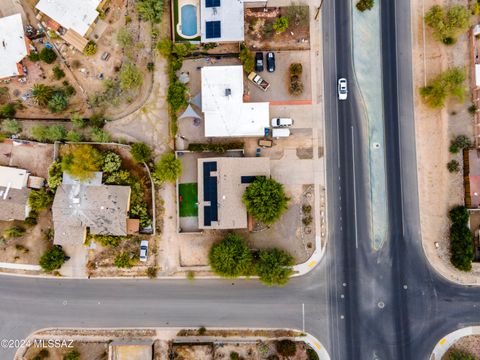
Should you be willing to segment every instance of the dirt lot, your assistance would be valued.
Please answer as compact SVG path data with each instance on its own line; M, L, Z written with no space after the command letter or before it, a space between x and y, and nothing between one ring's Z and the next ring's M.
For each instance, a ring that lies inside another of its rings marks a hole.
M423 246L432 265L448 276L461 281L475 281L474 275L480 274L479 266L474 266L474 270L471 274L463 273L454 269L449 260L449 251L448 234L449 222L447 218L448 209L453 206L464 203L462 171L452 174L447 171L446 165L449 160L456 159L462 163L459 155L451 155L448 151L450 140L457 135L464 134L472 138L473 134L472 117L467 110L470 104L468 92L464 104L453 101L448 102L446 108L439 110L433 110L424 105L417 91L414 91L415 103L417 160L420 204L420 213ZM466 34L458 37L456 44L448 47L435 40L427 27L426 32L426 39L423 38L422 15L422 6L420 1L415 1L412 5L414 82L416 90L425 84L425 80L430 80L448 67L459 66L466 69L469 77L469 63L470 59L467 38ZM425 10L436 4L460 4L465 5L465 1L445 1L425 0ZM466 87L471 83L467 76ZM437 241L439 248L434 247Z
M48 236L48 232L53 228L51 211L47 210L40 213L37 220L37 225L30 227L24 225L22 221L0 221L0 234L2 234L7 229L14 226L21 226L27 230L25 234L18 238L7 238L0 235L0 258L0 262L6 262L38 265L39 260L44 251L48 249L51 245L51 240Z
M8 139L0 143L0 165L7 166L16 167L28 170L33 175L42 177L46 179L48 176L48 169L53 161L53 145L31 142L17 142Z
M265 7L245 8L245 42L247 46L254 50L306 50L310 48L309 21L309 6L301 6L294 21L288 14L288 7ZM275 19L280 16L284 16L290 19L287 30L282 33L276 33L272 27L275 22Z
M107 360L108 356L108 342L73 342L72 344L73 348L48 348L48 360L63 360L65 355L69 352L73 350L77 350L81 355L79 360ZM32 347L27 350L25 355L21 360L33 360L35 356L43 349Z

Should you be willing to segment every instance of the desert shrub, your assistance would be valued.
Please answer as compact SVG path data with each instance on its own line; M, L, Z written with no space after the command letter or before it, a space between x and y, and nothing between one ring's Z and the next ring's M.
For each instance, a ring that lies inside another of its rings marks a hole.
M289 93L292 95L297 96L302 94L304 90L304 85L302 81L298 79L294 80L292 79L290 83L289 89Z
M70 120L75 128L83 128L85 127L86 123L85 119L79 114L78 113L74 113L70 118Z
M84 136L80 133L72 130L73 131L69 131L66 136L66 140L70 142L81 142L84 140Z
M468 112L473 115L477 112L478 108L475 104L473 104L468 107ZM480 3L478 3L479 4L480 6Z
M40 60L41 60L48 64L52 64L57 58L57 55L53 49L44 48L40 51L39 56Z
M25 219L23 223L25 224L23 225L30 227L36 225L38 222L38 215L36 212L32 211L30 211L29 215Z
M308 360L319 360L319 357L315 350L308 348L306 351L307 356Z
M308 214L310 214L312 210L312 206L307 204L303 205L302 206L302 212Z
M3 234L5 238L16 238L20 237L24 235L26 231L25 228L24 228L20 226L13 226L11 227L6 229Z
M142 142L138 143L135 143L131 145L131 147L130 151L133 158L135 162L140 163L146 163L150 161L152 156L152 152L149 146Z
M312 224L313 220L312 216L308 215L310 216L306 216L302 218L302 223L306 226L308 226Z
M80 360L80 352L76 350L71 350L71 351L67 353L64 357L64 360Z
M274 25L273 23L273 28L277 33L281 33L286 31L288 29L289 23L287 18L282 16L276 18Z
M450 260L453 265L458 269L462 271L471 271L472 266L472 262L475 256L474 251L473 236L469 228L465 225L457 223L454 223L450 229L450 233L449 237L450 241Z
M458 172L460 169L460 165L458 161L456 160L452 160L447 163L447 168L449 172L454 173Z
M93 128L92 128L90 133L90 137L93 142L97 142L106 143L111 141L111 137L109 133L99 128L95 127Z
M120 170L122 164L122 160L120 156L114 152L108 152L104 157L102 170L107 173L112 173L117 171Z
M128 240L128 237L121 236L105 235L94 235L90 237L95 241L101 244L102 246L107 247L115 247L119 246L122 241L127 240Z
M1 129L3 133L11 135L12 134L17 134L21 132L22 131L22 127L20 123L17 120L13 119L7 119L3 120L1 125Z
M241 62L243 66L244 71L248 73L252 72L254 70L255 62L254 56L252 53L245 44L242 43L240 50L240 54L239 57Z
M116 36L116 40L119 45L123 48L127 48L133 44L133 37L131 31L127 28L124 27L119 29Z
M463 135L458 135L458 136L451 140L449 151L452 153L457 153L461 150L471 148L472 144L470 140L467 136Z
M84 54L88 56L92 56L92 55L96 54L97 50L97 46L95 42L96 41L90 40L86 45L83 51Z
M201 326L197 331L197 335L202 336L206 334L206 328L203 326Z
M452 223L456 223L462 225L468 225L469 215L468 211L466 207L462 205L460 205L454 207L450 209L448 216L449 218Z
M37 52L32 52L28 55L28 59L33 62L38 62L40 59L39 53Z
M234 234L229 234L219 243L212 246L209 253L209 263L213 271L218 275L223 277L234 278L239 276L251 274L252 270L253 257L245 241L240 235Z
M62 166L61 162L57 160L52 163L49 168L48 173L48 180L47 180L49 188L54 191L62 182L62 175L63 173Z
M440 108L444 106L445 100L449 97L456 97L459 101L463 101L465 89L464 88L464 83L466 76L464 69L460 68L450 68L445 71L432 80L425 86L420 88L420 94L424 102L429 106L433 108Z
M161 184L165 182L175 182L182 172L182 162L174 156L176 155L172 153L168 153L163 155L159 161L155 163L154 169L152 173L152 178L156 184Z
M49 110L53 113L58 113L64 111L68 106L68 100L66 96L63 92L55 92L52 97L48 102L48 106Z
M44 271L50 272L58 269L62 266L65 261L65 255L64 251L60 248L55 246L50 249L44 252L39 261L39 265L41 266Z
M374 4L374 0L360 0L356 3L356 7L359 11L363 12L367 10L371 10L373 8Z
M127 252L123 252L121 253L115 257L114 264L116 267L121 268L130 268L133 266L133 262L129 253Z
M159 23L162 17L164 9L164 0L137 0L136 2L137 10L140 16L144 20L149 21L153 23Z
M246 189L242 198L248 212L256 219L266 224L272 224L287 210L289 198L286 196L282 185L273 179L268 179L264 177L257 177Z
M119 76L120 80L120 88L124 90L129 90L137 88L141 86L143 82L143 75L141 71L132 63L127 62L122 65Z
M191 281L193 281L195 278L195 272L191 270L187 272L187 279Z
M147 276L151 279L155 279L157 275L157 267L153 266L149 267L148 267L146 272Z
M15 116L16 112L16 107L14 103L9 103L0 107L0 118L11 118Z
M43 189L37 190L33 190L30 192L28 200L31 210L37 212L37 213L43 210L50 208L53 202L54 197L52 193L42 188Z
M64 77L65 77L65 73L57 64L53 69L54 78L57 80L59 80Z
M295 355L296 351L296 344L294 341L288 340L281 340L276 343L276 349L279 354L286 357L293 356Z
M101 113L93 113L88 120L88 124L93 127L99 128L103 128L103 127L105 124L106 120L103 114Z
M157 42L156 48L159 53L166 58L170 57L172 53L173 44L170 38L166 37L164 38L163 38Z
M303 67L301 63L291 63L289 69L290 76L301 76L303 72Z
M187 106L187 102L186 98L187 90L186 86L178 80L174 80L176 81L171 82L168 88L167 95L167 101L175 113L181 108Z
M450 38L453 44L457 35L467 30L469 25L470 15L469 9L465 6L459 5L455 5L448 7L442 7L438 5L434 5L429 9L425 15L425 23L432 29L434 37L444 43L446 39Z
M230 360L239 360L240 358L239 354L236 352L231 351L229 356Z

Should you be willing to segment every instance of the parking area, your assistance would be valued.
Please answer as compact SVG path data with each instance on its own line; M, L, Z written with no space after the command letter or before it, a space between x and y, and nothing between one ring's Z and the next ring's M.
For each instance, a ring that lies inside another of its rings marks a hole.
M297 103L310 104L312 95L311 89L310 51L275 51L275 72L268 72L267 67L266 58L267 52L263 51L264 67L266 69L258 74L265 80L270 83L270 87L265 92L251 82L247 80L245 90L249 95L249 101L254 102L269 102L272 104L295 104ZM302 82L304 87L302 93L298 95L291 95L289 92L290 77L289 68L292 63L300 63L303 69L302 73L299 77Z

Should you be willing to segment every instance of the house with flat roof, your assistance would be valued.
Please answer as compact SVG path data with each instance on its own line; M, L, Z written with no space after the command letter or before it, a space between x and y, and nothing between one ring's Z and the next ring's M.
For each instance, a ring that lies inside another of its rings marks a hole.
M232 66L206 66L201 68L201 104L204 115L204 131L206 137L239 137L264 136L265 128L269 127L269 102L244 102L243 98L244 94L244 77L243 66L239 65Z
M46 27L57 32L64 40L82 52L88 42L88 37L91 33L102 9L108 0L39 0L35 7L39 12L37 18L43 22Z
M19 220L24 220L29 215L30 209L28 202L29 195L31 191L30 187L34 187L43 186L44 179L36 177L32 177L28 171L24 169L20 169L12 167L0 166L0 220L4 221Z
M101 176L95 176L89 181L83 182L72 180L68 175L63 177L63 182L57 189L52 207L54 228L54 244L62 245L67 244L81 245L85 242L87 227L91 234L104 235L124 236L128 235L128 213L130 205L130 198L131 190L129 186L106 185L101 184Z
M22 61L29 54L29 49L28 40L25 35L21 14L16 14L0 18L0 79L24 75Z
M244 5L243 0L201 0L201 22L201 42L205 43L212 42L240 42L244 40Z
M243 229L248 227L247 211L242 199L243 194L248 185L258 176L270 177L270 162L269 158L257 157L223 157L219 158L198 158L198 220L200 229Z

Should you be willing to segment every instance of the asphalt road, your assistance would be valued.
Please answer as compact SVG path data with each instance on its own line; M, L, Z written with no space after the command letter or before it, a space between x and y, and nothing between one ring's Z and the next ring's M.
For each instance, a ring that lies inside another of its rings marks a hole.
M404 0L382 1L383 70L386 123L386 140L388 201L390 224L388 239L380 251L374 252L371 247L367 173L365 120L355 84L351 56L351 35L350 0L325 0L323 10L326 119L329 242L325 259L315 270L306 276L294 279L285 288L266 288L255 281L148 281L54 280L0 276L0 338L19 339L40 328L56 326L73 327L173 326L276 327L303 328L318 338L327 348L333 359L397 359L408 360L427 359L434 345L443 335L467 324L478 323L480 319L479 307L480 289L463 287L449 283L434 273L425 259L420 241L412 94L409 2ZM336 81L341 75L350 79L350 100L340 103L336 99ZM15 349L0 349L0 360L12 358Z

